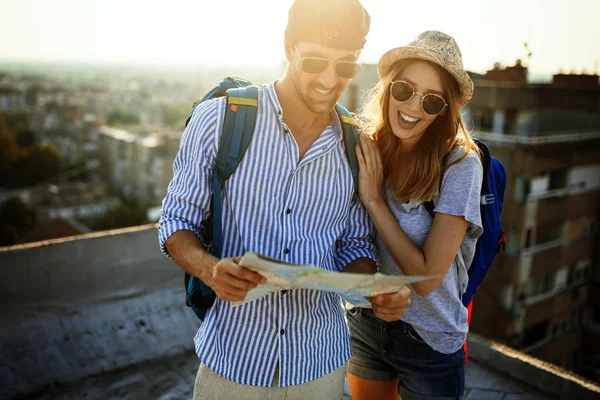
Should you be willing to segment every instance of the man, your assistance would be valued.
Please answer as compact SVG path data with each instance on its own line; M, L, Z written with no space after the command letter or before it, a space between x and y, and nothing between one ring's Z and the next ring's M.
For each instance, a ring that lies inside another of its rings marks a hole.
M202 244L204 223L210 211L211 181L223 120L225 103L223 98L204 102L198 106L182 138L181 147L174 163L174 176L164 201L159 233L161 246L186 272L198 277L214 289L217 298L195 338L196 352L201 361L195 385L194 399L342 398L345 366L352 350L339 297L333 293L303 289L278 292L235 308L228 302L243 300L248 290L265 281L263 277L238 265L239 257L248 250L297 264L310 263L330 271L375 273L376 266L370 234L373 228L360 202L352 202L354 191L353 182L345 152L340 122L332 107L361 66L356 63L369 29L370 17L358 0L296 0L290 9L285 38L285 51L289 65L283 78L260 88L257 118L253 138L238 168L225 185L223 197L223 259L219 260L207 252ZM370 299L378 316L387 320L398 320L408 305L409 290L405 288L396 293Z

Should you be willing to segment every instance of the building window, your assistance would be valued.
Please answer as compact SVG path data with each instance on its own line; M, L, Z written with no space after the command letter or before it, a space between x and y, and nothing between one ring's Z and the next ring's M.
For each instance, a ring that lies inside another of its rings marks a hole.
M528 289L528 296L533 296L547 292L555 288L554 287L556 274L557 273L553 272L552 273L548 273L542 276L532 277L529 282Z
M515 201L519 204L523 204L529 194L530 190L530 182L528 178L521 176L515 178Z
M531 191L530 189L532 195L539 195L548 192L550 181L550 177L547 175L543 175L545 176L540 176L532 178L530 182L531 187Z
M553 190L558 189L565 188L567 184L567 171L565 170L558 170L560 171L555 171L551 173L550 174L549 190Z
M520 239L518 234L514 231L508 231L507 234L506 247L506 251L509 255L513 256L517 256L519 255L520 245Z
M581 308L577 308L579 309L574 309L571 311L570 320L570 324L572 328L576 328L580 325L581 321L580 316L581 318Z
M600 324L600 308L594 308L593 310L592 319L594 323Z
M562 239L564 227L564 223L560 223L560 224L545 226L538 227L537 232L536 244L541 244L550 242Z
M500 302L504 310L508 311L512 308L513 302L514 287L511 285L506 285L501 289L499 297L500 301Z
M530 228L526 230L526 233L524 247L526 249L530 247L531 247L532 233L532 232L531 228Z
M523 335L523 339L522 346L526 347L536 343L546 338L550 331L550 321L544 321L526 330Z

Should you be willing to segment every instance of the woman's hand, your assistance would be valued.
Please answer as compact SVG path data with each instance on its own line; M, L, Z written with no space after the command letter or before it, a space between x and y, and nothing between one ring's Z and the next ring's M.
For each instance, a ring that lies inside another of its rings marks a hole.
M383 181L383 169L379 151L375 142L365 135L361 134L360 139L362 147L362 153L359 146L355 147L359 166L359 196L361 201L367 210L383 202L381 195L381 188Z
M411 290L406 286L402 286L397 292L393 293L380 295L373 297L369 297L365 298L371 303L374 312L377 317L388 322L400 320L411 302L410 299Z

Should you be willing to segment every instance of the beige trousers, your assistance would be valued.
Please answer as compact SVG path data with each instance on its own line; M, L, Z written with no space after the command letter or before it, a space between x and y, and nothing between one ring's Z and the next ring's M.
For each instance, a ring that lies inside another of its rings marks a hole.
M252 386L235 383L220 376L201 363L196 377L193 400L232 400L236 399L257 400L311 400L315 399L324 400L338 400L343 398L346 369L346 364L326 375L300 385L278 388L279 368L277 367L271 387Z

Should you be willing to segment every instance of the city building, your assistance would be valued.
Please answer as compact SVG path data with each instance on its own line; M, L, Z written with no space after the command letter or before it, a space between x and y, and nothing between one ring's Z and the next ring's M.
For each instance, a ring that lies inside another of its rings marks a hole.
M497 67L475 83L475 93L465 112L467 123L472 124L474 136L483 139L507 169L507 183L502 214L503 228L507 235L506 251L501 252L476 295L471 326L472 330L539 358L574 371L594 380L600 379L600 297L596 294L600 280L600 265L598 256L600 213L600 87L597 75L555 75L552 83L530 84L525 80L527 72L525 67L518 63L505 69Z
M0 110L8 110L12 111L17 110L21 110L25 109L26 105L25 100L25 94L23 90L12 85L5 83L0 83Z
M97 130L98 144L98 154L101 164L101 174L108 186L111 193L120 195L129 200L143 204L159 204L166 194L167 188L172 176L172 165L178 148L181 132L155 134L147 133L143 136L124 130L104 126Z

